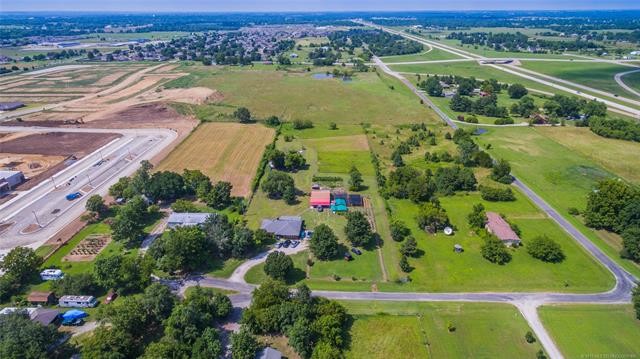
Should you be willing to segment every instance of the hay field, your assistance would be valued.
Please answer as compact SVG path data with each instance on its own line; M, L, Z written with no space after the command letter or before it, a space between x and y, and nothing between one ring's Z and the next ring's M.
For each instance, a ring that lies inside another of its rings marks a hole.
M265 147L272 141L275 131L261 125L245 125L234 123L203 123L195 131L163 160L158 167L158 170L169 170L181 172L186 168L191 169L199 169L214 181L224 180L233 184L232 195L237 196L248 196L251 192L251 182L256 173L257 168Z

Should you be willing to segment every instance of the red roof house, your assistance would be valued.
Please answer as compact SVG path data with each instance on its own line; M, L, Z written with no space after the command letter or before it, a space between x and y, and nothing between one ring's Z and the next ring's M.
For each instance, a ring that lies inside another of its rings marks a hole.
M326 207L330 206L331 202L331 192L328 190L312 190L311 193L310 205L313 207Z
M519 245L520 243L520 239L516 233L512 230L510 225L497 213L493 212L486 212L487 222L485 226L486 230L490 233L494 235L503 242L506 246Z

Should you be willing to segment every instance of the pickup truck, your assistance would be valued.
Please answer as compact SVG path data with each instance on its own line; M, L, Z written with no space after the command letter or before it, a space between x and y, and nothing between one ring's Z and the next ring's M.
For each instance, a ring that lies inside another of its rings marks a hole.
M81 197L83 195L79 192L75 192L73 193L67 194L65 198L69 201L71 201Z

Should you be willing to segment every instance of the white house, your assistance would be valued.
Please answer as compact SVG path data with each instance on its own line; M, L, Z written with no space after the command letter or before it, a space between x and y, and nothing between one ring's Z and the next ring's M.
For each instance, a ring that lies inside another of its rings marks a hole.
M58 280L63 278L64 277L64 273L59 269L44 269L40 274L41 279L46 281L51 280Z
M95 297L91 296L85 296L68 295L62 296L59 300L59 307L94 307L97 305L97 301Z
M211 214L211 213L174 213L169 216L168 221L168 228L174 228L180 226L191 226L202 225Z

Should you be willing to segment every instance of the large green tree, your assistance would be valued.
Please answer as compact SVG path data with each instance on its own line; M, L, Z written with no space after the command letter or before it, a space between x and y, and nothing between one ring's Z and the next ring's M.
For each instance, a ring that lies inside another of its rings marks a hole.
M349 173L350 177L349 182L349 189L352 191L358 191L362 190L363 184L363 180L361 172L358 170L356 166L352 166Z
M513 178L510 173L511 169L510 165L505 159L499 159L494 165L492 169L491 176L492 179L500 183L509 184L513 182Z
M118 213L111 224L113 240L121 242L128 246L132 246L141 241L144 235L145 220L145 216L147 212L147 205L140 195L132 198L129 202L119 208Z
M494 236L490 235L485 238L485 243L481 247L481 253L483 257L493 263L502 265L507 263L511 260L511 256L503 242Z
M315 228L310 241L310 248L315 257L321 260L328 260L334 258L338 253L338 240L331 228L325 224L320 224Z
M550 238L545 235L535 237L529 242L526 247L527 252L533 257L546 262L560 262L564 260L565 256L559 244Z
M266 259L264 267L264 272L272 278L280 280L284 280L288 274L293 268L293 263L292 259L283 252L279 251L275 251L268 254Z
M346 214L347 222L344 230L348 240L355 246L364 246L368 244L371 240L372 236L371 227L369 222L363 213L358 211L354 211Z
M28 316L21 313L11 313L13 314L0 315L0 358L51 358L49 349L61 339L62 335L54 326L44 326L37 322L31 321Z
M246 330L242 329L237 333L232 334L231 339L231 350L233 359L254 359L259 346L255 337L249 332Z
M282 198L286 191L294 188L294 182L293 178L286 173L279 171L269 171L266 178L261 185L262 189L269 197L273 199L277 199Z
M158 268L168 272L174 272L180 270L188 272L201 268L210 256L211 248L202 230L195 226L187 227L181 226L167 232L153 243L149 249L149 255L156 259Z

